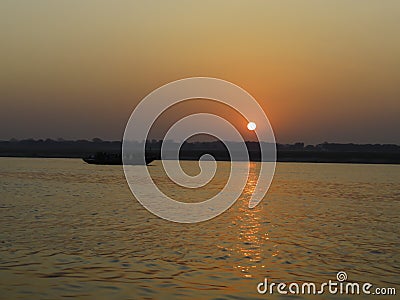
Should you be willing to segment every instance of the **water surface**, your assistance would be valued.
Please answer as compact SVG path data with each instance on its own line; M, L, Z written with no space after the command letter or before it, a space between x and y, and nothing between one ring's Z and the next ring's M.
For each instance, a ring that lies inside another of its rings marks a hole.
M225 213L209 221L196 224L177 224L160 219L147 211L134 199L126 183L120 166L93 166L74 159L48 159L0 158L0 282L2 299L59 299L69 297L85 299L265 299L272 296L257 294L256 285L266 277L273 282L322 282L335 279L337 271L346 271L351 281L370 282L379 287L398 287L400 282L400 221L400 167L392 165L362 165L283 163L278 164L276 174L269 192L259 206L250 210L247 203L256 179L257 164L253 163L248 184L241 198ZM160 162L154 162L151 171L158 183L168 192L183 200L193 199L192 191L175 189L166 181L161 171ZM220 162L220 171L202 195L206 197L216 193L224 183L229 164ZM197 162L183 162L185 170L197 170ZM330 295L323 295L319 299L327 299Z

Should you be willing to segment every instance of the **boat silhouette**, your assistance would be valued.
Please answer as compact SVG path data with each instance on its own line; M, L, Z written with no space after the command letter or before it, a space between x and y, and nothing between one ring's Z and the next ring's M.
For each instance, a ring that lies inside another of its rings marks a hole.
M89 164L104 165L122 165L123 163L121 154L113 153L101 152L97 152L97 153L88 157L86 157L82 158L83 161ZM155 156L147 155L145 155L145 162L144 160L137 157L133 157L125 160L125 164L132 165L142 165L145 163L147 165L154 161L156 159Z

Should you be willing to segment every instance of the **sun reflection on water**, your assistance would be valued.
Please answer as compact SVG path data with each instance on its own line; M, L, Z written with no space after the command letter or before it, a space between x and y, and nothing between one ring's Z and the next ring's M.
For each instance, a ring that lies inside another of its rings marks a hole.
M248 202L255 190L259 173L259 164L252 162L250 164L248 180L242 196L238 202L239 207L238 208L239 213L234 215L236 219L232 222L237 225L238 231L238 242L236 243L234 251L238 253L241 258L240 263L234 267L241 272L245 278L251 278L254 273L261 271L256 269L266 268L263 263L262 246L269 240L268 233L262 225L265 218L264 210L261 204L252 209L248 208Z

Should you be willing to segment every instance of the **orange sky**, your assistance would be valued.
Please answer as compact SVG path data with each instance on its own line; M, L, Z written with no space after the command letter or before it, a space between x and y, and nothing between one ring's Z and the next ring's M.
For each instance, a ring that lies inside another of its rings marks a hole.
M163 84L186 77L199 76L216 77L230 81L247 90L260 102L271 122L278 142L282 143L300 141L315 143L327 141L371 143L400 143L398 131L400 127L400 1L129 1L27 1L11 0L0 2L0 36L1 40L0 63L0 139L19 138L89 138L120 139L129 116L137 103L148 93ZM199 107L195 105L179 111L196 111Z

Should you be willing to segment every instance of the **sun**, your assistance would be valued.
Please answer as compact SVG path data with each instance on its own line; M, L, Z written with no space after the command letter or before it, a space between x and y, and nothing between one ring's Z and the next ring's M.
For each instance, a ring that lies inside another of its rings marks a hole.
M256 123L252 122L249 122L247 125L248 130L252 131L256 129Z

